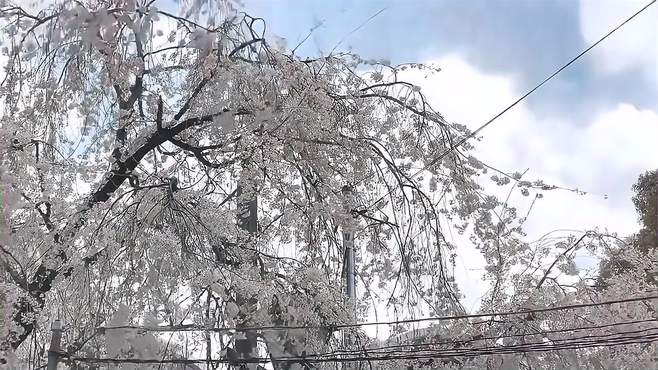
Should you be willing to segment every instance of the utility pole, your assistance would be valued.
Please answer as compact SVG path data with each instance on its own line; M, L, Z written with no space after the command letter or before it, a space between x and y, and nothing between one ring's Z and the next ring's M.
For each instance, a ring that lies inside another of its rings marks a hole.
M356 298L355 285L355 277L356 273L355 268L354 228L354 221L351 214L354 204L354 197L353 190L350 186L346 185L341 190L343 197L343 204L345 215L342 227L343 244L345 256L346 278L346 293L349 302L354 302ZM347 331L344 334L344 346L346 350L352 345L352 339ZM351 363L344 362L343 369L348 369L352 368Z
M240 178L238 186L238 190L236 195L238 199L237 205L238 217L238 226L249 233L252 238L258 232L258 218L257 214L258 208L258 199L255 191L252 190L247 199L242 199L245 181ZM244 337L235 340L235 348L240 360L249 360L257 356L257 332L253 330L246 330L242 333ZM248 315L249 311L257 305L257 302L242 296L240 292L236 292L236 302L241 312L240 312L245 320L235 325L238 327L250 327ZM246 364L241 364L240 369L247 368ZM256 266L256 260L252 263Z
M343 197L343 204L345 215L342 227L343 235L343 244L345 256L346 272L346 293L349 299L353 300L356 298L355 291L355 266L354 243L354 221L351 212L354 207L354 195L353 190L350 186L346 185L341 190Z
M51 328L52 334L51 341L48 353L48 357L47 370L57 370L59 359L61 352L60 346L61 342L62 332L62 322L58 319L51 324Z
M351 230L343 230L343 243L345 251L346 257L346 268L347 272L346 281L346 293L349 299L352 300L356 299L355 292L355 267L354 244L354 232Z

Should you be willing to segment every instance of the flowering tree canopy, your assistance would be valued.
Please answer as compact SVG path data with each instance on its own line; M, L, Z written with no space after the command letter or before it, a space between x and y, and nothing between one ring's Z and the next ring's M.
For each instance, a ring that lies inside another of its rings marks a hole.
M233 365L268 354L277 369L308 367L298 358L335 350L339 342L336 330L362 316L370 302L387 305L403 317L465 314L449 266L459 249L443 236L450 226L469 235L487 261L486 276L493 288L483 301L482 311L508 311L607 300L650 291L642 273L655 266L641 255L626 256L637 261L632 270L610 280L605 291L590 285L577 272L572 257L580 249L606 253L611 237L592 232L551 243L525 243L521 229L523 221L506 202L486 194L475 180L489 168L468 153L471 145L453 146L470 132L464 126L448 122L429 105L419 88L401 80L404 69L437 70L417 63L394 66L385 61L366 61L353 54L333 54L313 59L301 59L292 51L265 41L265 21L233 10L233 4L193 1L173 11L156 1L120 0L77 0L24 7L21 2L2 1L2 71L0 129L3 200L2 241L0 245L3 350L19 361L35 361L49 340L49 322L60 317L67 325L67 365L78 366L75 357L153 359L179 359L198 352ZM552 336L546 332L614 321L652 319L655 311L637 302L563 313L557 312L434 326L429 336L490 338L464 347L552 340L574 335L566 330ZM552 362L574 367L613 362L615 367L646 364L655 347L634 343L634 347L555 351L530 355L515 353L426 363L412 358L386 362L397 369L402 361L428 366L536 368ZM341 231L355 231L360 286L357 302L346 302L341 288L345 273ZM134 330L129 326L154 327L166 325L169 329L200 328L207 330L182 341ZM523 182L520 175L498 173L493 179L498 185L521 189L523 193L553 189L542 182ZM579 279L568 287L555 276L560 272ZM215 335L207 332L220 328L234 328Z

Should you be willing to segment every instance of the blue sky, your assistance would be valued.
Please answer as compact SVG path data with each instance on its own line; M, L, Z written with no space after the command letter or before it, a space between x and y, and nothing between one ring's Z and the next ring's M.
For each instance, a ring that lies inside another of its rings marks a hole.
M393 64L410 62L433 63L444 70L435 78L415 81L427 91L433 91L435 96L428 97L433 106L449 120L476 128L646 4L650 0L477 0L459 1L437 0L214 0L234 4L251 15L265 19L268 37L283 37L291 50L317 25L321 24L297 50L298 56L313 57L335 51L351 50L366 59L389 59ZM480 145L488 162L510 171L529 169L534 178L555 179L557 185L584 190L606 199L610 213L624 215L620 232L632 232L637 227L631 202L631 185L640 173L658 166L658 158L653 149L654 143L645 139L658 136L657 35L658 4L648 9L513 109L526 121L520 124L508 113L483 132L484 140ZM621 129L620 139L603 146L595 141L607 136L599 130L610 129L602 122L611 117L619 121L611 129ZM498 89L480 84L493 81ZM204 0L189 0L182 3L198 4ZM163 4L175 7L171 0L161 0ZM625 116L617 115L622 107L633 108L624 110ZM486 137L498 137L498 143ZM581 134L598 135L590 138Z
M266 19L268 34L285 38L290 49L299 43L315 25L321 24L296 53L303 56L327 54L339 44L337 50L352 50L365 58L390 59L394 64L408 62L436 62L443 70L439 79L416 82L430 90L442 89L435 85L443 79L459 79L458 66L466 66L482 78L499 77L511 85L509 101L498 101L501 94L494 91L488 96L480 94L482 87L467 81L453 81L453 96L432 102L447 118L475 128L526 91L647 3L637 0L499 0L495 1L397 0L351 0L329 1L279 0L245 0L244 9L251 14ZM520 109L529 111L533 122L526 125L546 132L546 157L572 152L584 157L601 149L596 145L588 152L572 147L585 145L574 136L595 126L597 119L610 113L624 104L633 108L633 113L658 113L656 21L658 6L654 5L526 100ZM509 170L527 166L540 175L547 175L564 186L575 187L601 195L611 195L608 204L621 207L632 220L633 212L630 202L630 186L641 171L651 168L657 161L639 160L623 163L611 173L612 168L599 162L608 160L606 156L581 160L580 165L588 168L563 168L544 174L545 164L506 160L495 154L486 159L512 166ZM498 147L487 141L487 137L507 131L512 146L504 148L518 156L527 156L527 137L519 137L505 122L511 119L504 117L485 131L483 145ZM647 134L630 114L622 129L628 142L616 144L634 146L634 138L640 140ZM638 157L658 157L647 148L637 148L624 155ZM445 107L454 103L446 99L467 100L460 105L470 105L446 115ZM463 114L466 109L479 109L487 114L475 117ZM446 58L459 61L453 70L440 63ZM557 126L570 140L551 136ZM619 147L613 142L609 157L618 157ZM650 116L644 126L652 127L658 124ZM588 138L585 146L594 144ZM367 20L383 9L380 15Z
M322 24L298 50L300 56L315 56L328 53L343 40L336 50L351 50L367 59L388 59L395 63L413 62L434 63L443 70L429 80L410 73L408 78L422 87L432 105L448 119L475 129L648 2L637 0L472 0L468 1L424 0L365 0L319 1L297 0L245 0L244 9L252 15L262 17L267 21L268 33L285 38L291 49L317 24ZM570 192L552 192L536 203L526 225L529 241L555 229L585 230L597 227L625 235L635 232L639 226L631 201L631 186L641 172L658 167L657 141L658 137L657 34L658 5L654 5L485 130L475 153L489 164L508 171L529 170L526 180L542 179L549 183L588 191L586 196ZM483 264L477 253L462 245L462 263L455 275L467 296L466 305L474 307L484 288L474 277ZM524 214L531 200L516 193L512 201ZM381 9L386 9L356 31L352 32ZM581 262L584 267L597 265L592 259Z
M397 63L422 61L427 58L457 53L466 61L484 72L511 75L522 89L531 87L590 44L581 33L580 5L576 0L539 0L519 1L505 0L491 1L401 0L283 1L247 0L244 5L247 10L266 19L270 33L286 38L291 47L297 44L316 23L323 23L298 50L301 55L316 55L330 52L340 40L347 37L338 50L349 48L366 58L385 58ZM654 55L653 76L647 77L639 66L610 74L597 73L591 65L597 63L597 55L593 54L562 73L558 79L542 89L541 93L528 99L528 104L542 114L559 116L566 110L573 118L583 118L618 101L630 102L639 108L656 110L658 98L656 86L655 60L656 50L654 21L654 28L642 31L653 33L653 47L644 51ZM629 13L641 7L642 2L629 0L601 1L588 0L602 12ZM642 22L633 22L620 31L642 29ZM351 35L352 31L382 9L386 9ZM641 14L644 19L656 18L656 11Z

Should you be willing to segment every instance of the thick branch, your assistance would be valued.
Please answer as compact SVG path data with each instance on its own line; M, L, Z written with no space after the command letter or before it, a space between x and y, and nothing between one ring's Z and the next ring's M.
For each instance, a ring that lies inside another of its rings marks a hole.
M34 329L34 321L31 314L42 307L45 301L44 294L51 290L54 280L61 274L66 277L70 276L73 271L71 267L60 270L50 268L48 260L53 258L58 259L63 263L67 263L68 257L62 247L74 237L76 233L85 223L85 215L97 204L103 203L109 199L130 175L147 153L168 141L187 129L196 126L212 121L215 117L230 112L226 109L221 112L200 117L189 118L171 127L161 129L154 132L148 137L144 144L136 149L123 160L115 159L112 167L114 170L108 173L102 182L97 188L87 199L82 208L78 213L77 221L71 225L66 227L63 232L54 234L55 244L60 247L52 251L50 258L44 258L45 262L40 265L28 286L29 294L33 300L22 300L16 303L16 311L13 316L13 321L23 329L23 333L17 333L15 337L10 339L9 343L13 349L18 348ZM85 265L90 265L96 261L99 255L94 255L84 259Z
M208 167L215 169L220 168L226 164L220 163L214 163L207 159L203 153L203 149L184 142L178 139L172 138L170 142L182 149L190 152L196 157L199 162Z

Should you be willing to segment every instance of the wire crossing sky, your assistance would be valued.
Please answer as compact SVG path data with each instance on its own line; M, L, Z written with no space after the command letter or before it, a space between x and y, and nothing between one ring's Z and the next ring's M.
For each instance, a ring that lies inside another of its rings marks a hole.
M658 159L650 149L655 145L650 138L658 135L657 34L656 20L658 15L653 1L548 1L464 2L415 0L402 3L398 1L344 1L323 3L288 0L273 3L257 0L244 3L247 10L268 19L267 34L281 36L298 55L312 57L350 49L366 59L387 60L392 63L425 62L442 69L432 76L409 73L404 77L420 86L431 104L447 121L466 125L475 137L483 127L497 121L494 128L485 132L482 142L470 137L459 140L475 145L475 153L494 172L507 177L526 172L521 181L542 180L546 184L570 191L544 193L543 199L525 198L516 192L510 194L510 204L529 215L523 227L531 240L555 230L569 230L580 233L599 228L625 235L636 231L639 226L631 200L631 186L639 174L658 165ZM485 290L473 275L485 265L475 250L459 258L456 277L466 297L464 305L474 309ZM590 257L578 257L579 267L590 268L596 264ZM437 161L454 149L450 149L430 160ZM496 195L506 198L506 191Z

